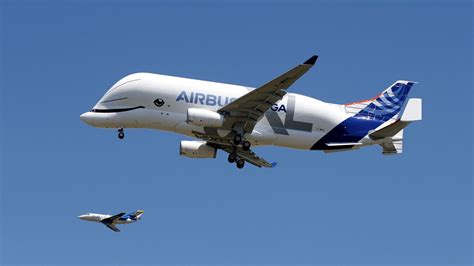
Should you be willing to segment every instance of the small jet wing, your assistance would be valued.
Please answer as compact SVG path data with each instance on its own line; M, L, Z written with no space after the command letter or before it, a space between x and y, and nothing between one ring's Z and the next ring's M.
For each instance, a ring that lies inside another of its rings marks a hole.
M233 124L241 123L245 132L252 132L255 125L268 109L277 102L282 99L285 94L287 89L298 79L310 69L316 62L318 56L314 55L302 64L297 66L292 69L260 87L244 95L219 109L218 112L226 114L228 118L235 118L226 120Z
M125 212L121 212L123 213L120 213L116 215L106 218L100 221L103 223L107 225L108 227L108 224L112 224L118 219L124 215L125 215Z
M252 151L251 150L245 151L240 147L235 147L235 151L237 154L237 156L254 165L258 167L267 167L272 168L276 166L276 163L270 163L263 159L258 156ZM220 145L213 145L215 146L229 153L230 153L234 152L234 148L232 146L219 144Z
M112 224L104 223L107 227L116 232L120 232L120 230L114 225L116 224Z

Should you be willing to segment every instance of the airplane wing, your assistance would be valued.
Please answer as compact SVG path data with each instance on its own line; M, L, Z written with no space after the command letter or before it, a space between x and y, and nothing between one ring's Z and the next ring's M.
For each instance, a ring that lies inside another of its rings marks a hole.
M120 213L116 215L114 215L110 217L106 218L100 221L103 223L107 225L108 227L108 224L112 224L118 219L124 215L125 215L125 212L121 212L123 213Z
M228 122L227 126L230 127L238 123L242 125L244 132L252 132L255 125L269 108L277 102L282 99L285 94L287 89L298 79L310 69L316 62L318 56L314 55L302 64L297 66L292 69L260 87L244 95L219 109L218 112L227 115L226 119Z
M237 156L254 165L258 167L267 167L272 168L276 166L276 163L270 163L263 159L258 156L253 152L251 150L245 151L240 147L235 147L235 151L237 155ZM231 153L234 152L234 148L230 145L222 144L209 143L209 145L213 146L219 149L221 149L227 152L227 153Z
M116 232L120 232L120 230L113 224L104 223L107 227Z

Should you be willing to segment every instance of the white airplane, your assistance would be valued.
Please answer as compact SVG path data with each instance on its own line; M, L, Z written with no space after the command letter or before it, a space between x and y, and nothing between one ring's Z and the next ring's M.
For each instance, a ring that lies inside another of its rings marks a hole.
M123 212L116 215L89 213L78 216L78 218L84 220L88 221L99 222L105 225L112 230L116 232L121 232L116 226L116 224L126 224L135 222L141 219L144 212L143 210L138 210L130 214L126 214Z
M155 74L147 73L137 73L126 76L113 85L92 109L80 116L81 120L94 127L116 128L120 139L124 139L124 128L146 128L170 131L199 139L181 141L179 155L195 158L215 158L218 149L229 153L228 161L236 164L239 169L247 162L259 167L273 167L276 163L269 163L250 150L250 146L259 146L272 145L305 150L322 150L326 152L354 150L365 146L377 144L381 146L384 154L402 154L403 140L403 129L411 122L421 120L421 99L407 99L407 95L415 82L399 80L374 98L347 104L332 104L302 95L286 92L289 87L315 64L318 56L313 56L303 63L256 89L248 87Z

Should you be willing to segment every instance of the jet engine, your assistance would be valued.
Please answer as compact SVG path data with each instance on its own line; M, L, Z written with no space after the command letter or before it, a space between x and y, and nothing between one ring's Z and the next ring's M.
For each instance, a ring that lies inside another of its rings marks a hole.
M192 158L215 158L217 153L217 149L208 145L207 145L205 141L181 141L180 146L180 156L184 156Z
M211 127L222 127L222 126L224 122L224 116L216 112L210 110L195 108L189 108L187 111L187 123L190 124L198 126Z

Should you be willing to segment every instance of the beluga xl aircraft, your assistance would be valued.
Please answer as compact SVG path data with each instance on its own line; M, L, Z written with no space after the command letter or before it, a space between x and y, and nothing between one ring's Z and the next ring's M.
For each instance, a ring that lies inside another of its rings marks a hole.
M171 131L198 139L181 141L179 151L180 155L195 158L215 158L218 149L228 153L228 161L240 168L247 162L259 167L273 167L276 163L270 163L253 153L250 147L272 145L305 150L322 150L326 152L355 150L368 145L381 145L383 154L402 154L404 128L413 121L421 120L422 99L406 99L415 82L402 80L398 80L374 98L346 104L336 104L328 103L309 97L287 92L289 87L316 63L318 56L314 55L303 63L263 85L256 88L148 73L137 73L126 76L113 85L92 109L80 116L81 120L94 127L116 128L120 139L124 139L124 128L145 128Z
M134 212L127 214L124 212L115 215L91 213L88 213L78 216L79 219L89 221L102 223L110 229L116 232L121 232L116 226L116 224L126 224L135 222L141 219L144 212L143 210L138 210Z

